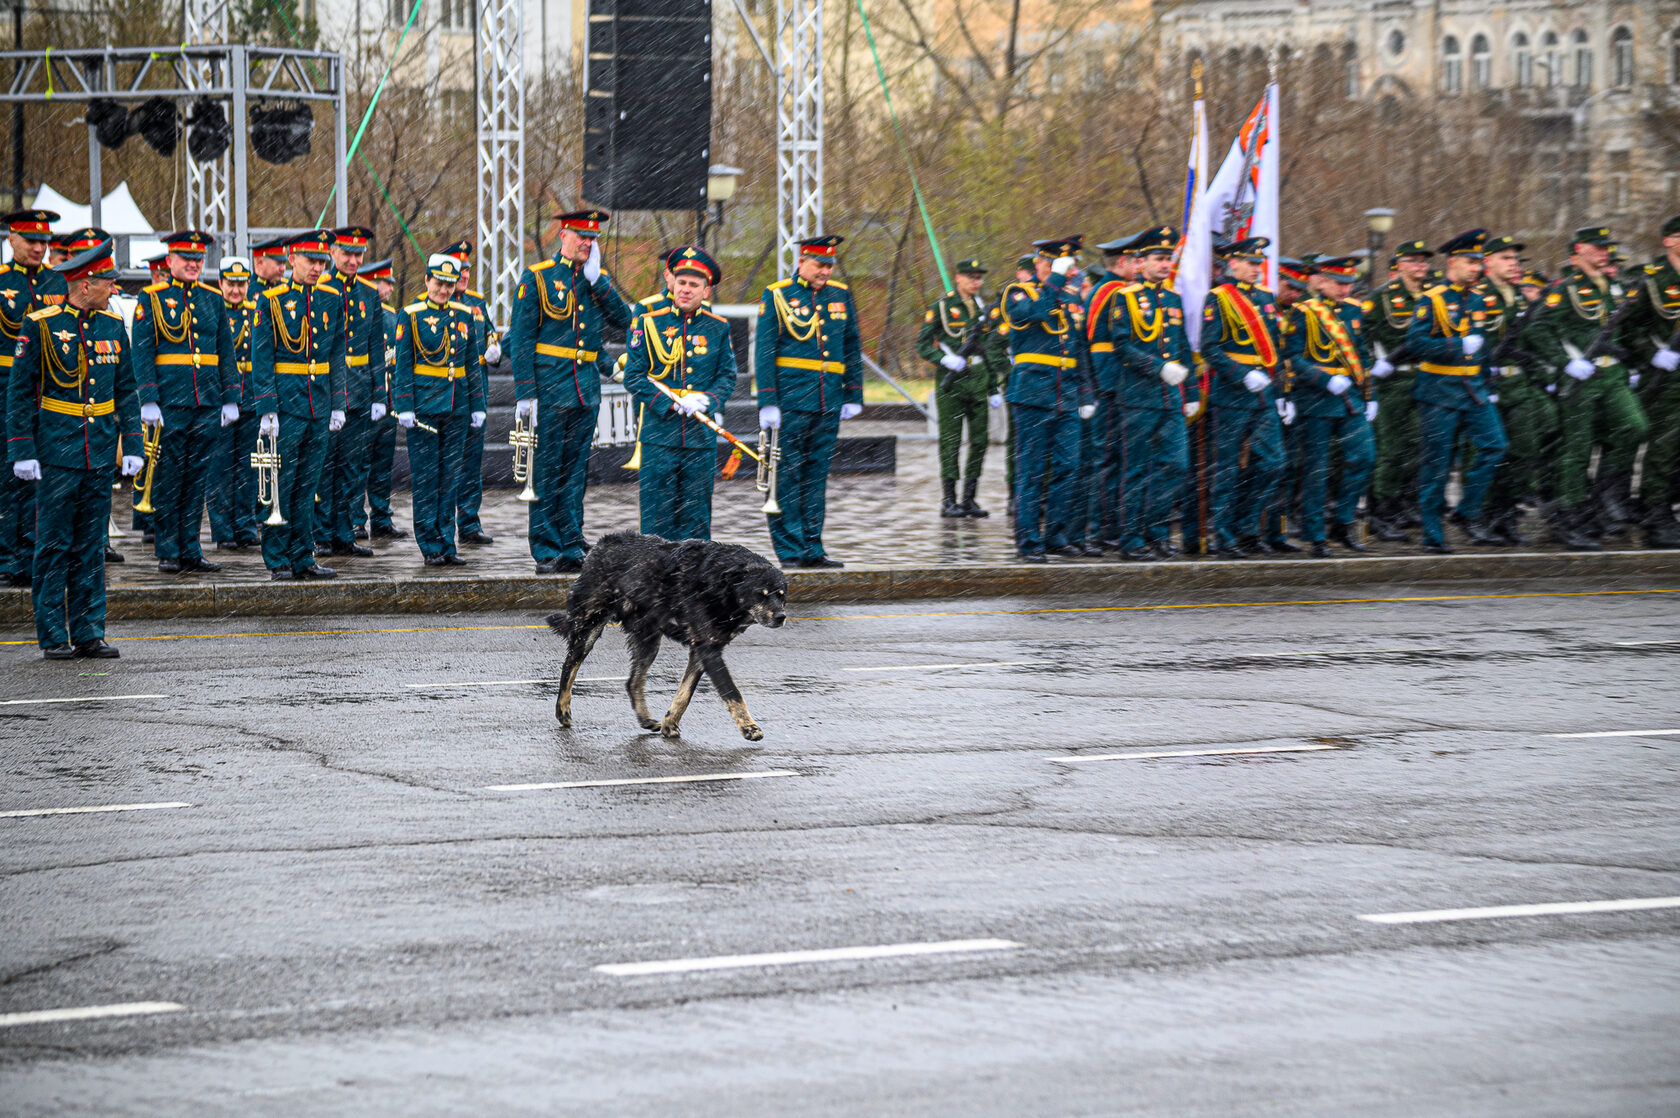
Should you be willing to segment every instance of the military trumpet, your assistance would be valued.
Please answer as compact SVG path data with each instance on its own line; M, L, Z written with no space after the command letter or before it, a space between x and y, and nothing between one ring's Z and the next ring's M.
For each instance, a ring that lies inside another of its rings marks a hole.
M259 434L256 449L250 457L250 465L258 471L258 503L271 505L271 513L263 523L271 527L287 524L278 507L278 493L282 460L279 452L277 435L266 438Z
M515 483L524 485L518 496L519 500L529 503L538 501L538 496L534 488L534 456L537 444L536 418L533 414L528 424L524 417L516 414L515 424L508 436L508 445L513 449L512 475Z
M766 499L761 511L768 515L780 515L782 510L778 502L778 487L779 465L781 454L779 444L779 428L765 428L760 431L758 462L758 474L755 484L758 491L766 493Z
M156 467L160 452L162 424L142 424L144 467L141 474L136 476L134 483L135 490L140 493L140 499L133 505L136 513L148 514L155 511L151 499Z

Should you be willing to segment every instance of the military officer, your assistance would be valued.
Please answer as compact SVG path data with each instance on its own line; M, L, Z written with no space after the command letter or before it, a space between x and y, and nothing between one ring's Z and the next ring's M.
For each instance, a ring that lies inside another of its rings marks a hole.
M1630 368L1639 370L1641 403L1650 422L1650 436L1641 470L1640 498L1643 505L1642 523L1648 548L1680 548L1680 525L1673 515L1673 479L1680 462L1680 344L1680 214L1668 219L1661 228L1663 253L1651 263L1629 275L1631 307L1618 333L1624 350L1630 354Z
M113 239L110 233L101 228L89 226L60 235L54 239L54 250L49 256L59 256L55 269L67 259ZM126 563L126 557L107 541L104 550L106 565ZM112 305L107 308L121 315L122 309L118 301L121 296L120 288L112 297ZM0 419L0 428L3 428L3 419ZM125 332L128 325L125 319ZM4 376L0 376L1 384Z
M917 342L918 355L935 366L942 501L942 518L985 517L990 513L976 504L975 495L988 444L990 401L998 396L1004 370L987 310L978 295L986 270L978 258L958 262L954 270L954 286L926 310ZM964 424L967 424L969 446L965 470L958 472ZM959 478L963 481L961 498L956 494Z
M385 379L383 312L376 285L358 274L373 233L360 225L335 229L329 249L333 264L325 274L326 282L342 293L342 320L345 333L347 379L345 421L342 429L330 434L313 530L316 555L371 557L375 552L355 542L352 506L358 504L365 489L375 387L382 396Z
M1276 375L1281 357L1274 297L1258 283L1264 268L1268 237L1249 237L1215 247L1215 252L1224 262L1229 278L1213 288L1202 312L1201 355L1209 370L1208 408L1213 448L1210 515L1214 554L1229 558L1249 558L1258 552L1260 523L1285 464ZM1243 443L1248 443L1248 467L1242 468Z
M847 285L831 279L841 236L825 235L800 240L796 276L773 283L763 293L754 350L761 428L779 430L781 454L778 499L783 512L767 516L772 543L783 567L834 568L844 564L826 555L822 540L826 511L826 484L841 422L862 413L862 374L861 343L856 308Z
M217 277L233 343L238 379L234 401L241 408L234 424L221 428L210 470L208 509L212 535L218 549L233 550L260 544L261 531L256 512L256 477L247 460L255 445L260 417L255 413L251 374L252 323L257 304L247 296L253 275L248 262L240 256L223 257Z
M1508 446L1488 493L1486 517L1490 531L1513 547L1527 542L1519 530L1522 500L1540 488L1544 449L1556 434L1556 408L1538 377L1525 370L1522 339L1539 299L1540 290L1523 284L1522 245L1509 235L1490 239L1484 246L1484 279L1471 290L1482 299L1489 350L1484 362L1490 385L1490 397L1498 406Z
M466 564L457 554L455 538L455 495L466 430L483 426L487 414L481 378L476 374L483 357L478 347L482 334L469 307L453 298L460 275L459 260L441 252L427 260L427 297L404 306L399 313L396 335L396 370L393 379L393 405L408 444L413 494L415 537L427 566L456 566Z
M494 543L494 538L484 531L480 516L483 492L483 466L486 426L480 425L467 431L462 460L458 473L458 490L455 498L457 537L460 541L482 546ZM474 327L479 332L479 347L484 359L477 372L485 400L489 398L489 369L501 361L500 337L491 321L489 306L483 295L470 287L473 248L470 241L460 240L443 251L459 260L461 273L453 298L470 309L473 315Z
M1370 424L1380 410L1366 372L1368 356L1362 337L1362 305L1349 299L1360 261L1354 257L1318 257L1311 266L1318 277L1318 292L1292 305L1284 355L1290 366L1289 396L1300 441L1302 533L1316 559L1332 555L1327 539L1354 551L1367 550L1355 535L1354 525L1360 500L1368 487L1376 452ZM1335 502L1333 523L1326 531L1325 508L1333 445L1340 450L1341 478Z
M717 469L717 436L692 416L722 412L722 404L734 391L737 375L728 321L707 309L704 303L722 275L718 263L699 246L680 246L667 256L668 298L660 308L638 315L629 334L624 386L639 403L641 459L639 474L640 531L667 539L710 539L713 479ZM650 383L656 381L682 396L677 402Z
M288 236L283 235L252 245L252 266L254 277L252 292L253 297L272 287L285 285L287 281Z
M1091 388L1092 415L1081 418L1078 424L1078 458L1073 480L1073 508L1067 528L1067 544L1083 557L1101 557L1102 551L1104 509L1102 471L1105 457L1104 438L1109 417L1103 410L1104 400L1096 392L1089 344L1086 335L1086 309L1097 285L1091 270L1076 267L1061 295L1070 325L1071 348L1077 362L1076 379Z
M1408 494L1413 494L1420 461L1420 431L1417 407L1413 394L1417 373L1416 358L1404 350L1404 340L1428 280L1433 252L1423 240L1402 243L1391 258L1397 276L1366 296L1361 307L1365 335L1373 358L1369 372L1376 383L1375 396L1379 409L1374 431L1379 457L1372 481L1370 529L1380 540L1403 543L1410 538L1404 529L1410 516Z
M391 384L395 366L395 335L398 314L392 302L395 290L392 275L392 261L388 258L362 265L359 275L374 283L381 305L385 346L384 381L373 385L374 393L370 409L370 443L365 506L359 498L351 504L355 539L381 538L388 539L406 538L407 530L393 525L390 503L394 455L398 426L391 410Z
M575 572L581 568L586 546L582 529L582 509L590 451L598 421L601 382L607 371L598 363L604 323L628 328L632 312L602 267L598 237L610 214L599 210L583 210L561 215L559 253L526 269L516 291L506 347L515 376L516 415L538 428L534 481L539 500L530 506L528 539L538 573Z
M1122 322L1115 315L1115 297L1131 283L1136 271L1136 257L1125 251L1137 234L1096 245L1104 257L1100 272L1095 272L1085 314L1085 336L1092 386L1098 410L1092 422L1100 425L1101 431L1092 433L1098 437L1101 453L1098 487L1098 532L1095 538L1103 548L1119 549L1122 544L1120 522L1124 465L1122 459L1121 402L1122 359L1110 326Z
M1080 356L1063 293L1075 268L1081 235L1035 241L1033 281L1018 281L1006 287L999 300L1009 343L1011 371L1006 395L1011 407L1011 429L1016 442L1015 517L1014 531L1017 554L1025 562L1044 563L1048 551L1073 557L1081 552L1068 540L1076 510L1072 483L1079 464L1079 424L1092 418L1096 409L1093 391Z
M61 219L59 214L45 210L19 210L0 218L6 227L11 261L0 265L0 378L11 368L16 339L29 311L62 303L67 289L62 275L42 266L51 239L50 224ZM28 585L34 548L36 486L26 484L7 471L0 478L0 586Z
M127 336L121 316L106 309L118 277L110 241L75 256L61 266L59 279L68 283L66 300L29 312L19 327L7 390L8 474L38 489L38 514L32 562L34 615L39 645L48 659L116 658L119 651L105 643L104 538L110 512L112 471L120 452L122 475L131 476L140 470L138 404Z
M334 578L337 571L314 562L313 523L315 496L320 490L329 434L344 427L347 396L342 290L322 277L330 261L331 231L319 230L297 234L288 240L289 279L262 292L253 319L253 381L261 435L276 435L282 463L275 500L284 524L263 526L262 556L273 580Z
M140 399L142 423L160 428L160 442L151 480L156 555L161 573L218 572L220 565L204 559L199 537L209 469L224 428L234 425L240 414L239 376L232 333L221 292L200 280L209 234L189 230L166 234L168 280L144 287L133 317L133 361Z
M1282 392L1276 403L1281 423L1285 462L1277 490L1263 518L1260 539L1263 549L1275 553L1295 553L1303 550L1288 539L1289 517L1299 517L1301 477L1299 445L1300 441L1295 402L1292 398L1290 368L1286 359L1283 368ZM1309 253L1300 258L1280 256L1277 261L1279 283L1275 295L1280 351L1287 356L1291 348L1291 333L1298 322L1291 309L1301 301L1317 294L1322 283L1316 269L1317 253Z
M1419 301L1405 339L1406 350L1420 362L1413 392L1418 405L1422 447L1419 495L1423 548L1438 554L1450 553L1443 526L1448 476L1461 437L1468 440L1475 459L1463 472L1462 491L1457 508L1460 522L1471 541L1478 546L1502 546L1504 541L1490 531L1482 518L1484 499L1507 445L1497 408L1489 399L1489 380L1481 363L1487 346L1485 302L1470 290L1482 275L1482 258L1487 232L1478 228L1459 235L1437 249L1445 259L1442 284L1428 288Z

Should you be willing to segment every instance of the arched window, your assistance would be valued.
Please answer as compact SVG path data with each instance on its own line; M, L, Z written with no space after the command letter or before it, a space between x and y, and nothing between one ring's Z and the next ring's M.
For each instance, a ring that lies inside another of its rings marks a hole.
M1406 37L1403 31L1396 29L1389 32L1386 41L1386 49L1391 57L1397 58L1404 53L1406 46Z
M1543 87L1549 88L1561 84L1563 79L1561 54L1558 35L1554 32L1548 31L1542 35L1540 43L1538 83Z
M1527 89L1533 85L1533 56L1529 37L1526 33L1518 32L1512 38L1512 68L1514 83L1518 89Z
M1593 58L1588 33L1583 29L1577 29L1571 37L1574 66L1574 84L1577 88L1586 89L1591 87L1593 78Z
M1488 90L1491 86L1491 52L1488 38L1482 34L1478 34L1473 37L1471 47L1471 77L1472 87L1477 90Z
M1631 88L1634 81L1634 65L1633 34L1629 28L1623 26L1615 29L1610 36L1610 65L1611 83L1614 88L1623 89Z
M1448 35L1443 39L1441 55L1441 89L1444 94L1455 95L1461 92L1463 87L1463 65L1460 42L1455 36Z

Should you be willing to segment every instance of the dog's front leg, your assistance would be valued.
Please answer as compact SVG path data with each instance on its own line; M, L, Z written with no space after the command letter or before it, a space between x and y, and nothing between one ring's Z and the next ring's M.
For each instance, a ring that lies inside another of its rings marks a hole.
M561 685L555 708L556 717L562 728L569 728L571 724L571 703L573 687L582 663L589 653L604 628L604 622L592 626L582 634L573 635L568 641L567 656L562 670Z
M693 696L704 667L699 649L691 646L690 651L689 662L661 726L661 734L667 738L675 738L679 736L680 722Z
M760 741L763 736L762 730L752 719L723 659L721 648L714 645L705 645L699 651L703 667L730 713L744 738L749 741Z

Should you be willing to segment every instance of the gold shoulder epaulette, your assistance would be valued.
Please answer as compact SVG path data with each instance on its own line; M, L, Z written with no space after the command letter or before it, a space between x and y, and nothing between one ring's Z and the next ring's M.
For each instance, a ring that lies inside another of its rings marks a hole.
M142 289L144 293L155 293L164 290L173 285L165 282L148 285Z
M769 285L766 290L772 290L788 286L794 281L790 278L776 281Z
M831 286L843 291L849 290L848 286L845 282L830 280L826 286Z
M0 275L6 274L11 271L13 266L10 261L5 263L0 263Z
M649 309L642 317L652 318L675 313L673 307L668 305Z
M532 264L530 270L534 273L553 266L554 261L551 257Z
M425 308L427 304L425 299L420 299L405 305L402 309L402 313L417 313Z
M195 282L195 287L203 289L219 297L221 293L218 288L212 286L201 280Z
M120 322L123 322L123 316L119 313L103 307L98 313L107 315L112 318Z
M257 308L257 303L251 299L247 299L239 304L242 308L249 310Z
M340 289L329 283L322 282L316 285L316 290L332 294L342 294Z
M356 276L356 282L361 285L364 285L377 292L377 284L370 280L361 276Z
M1140 282L1132 282L1121 289L1122 293L1131 294L1148 286Z
M45 307L29 312L27 318L33 321L39 321L62 312L63 308L61 304L55 304L50 306Z
M638 305L652 307L656 303L666 298L665 293L661 292L638 300Z
M481 300L483 299L483 295L478 291L468 288L465 294L473 298Z
M701 313L716 320L727 324L729 320L709 309L702 308Z
M455 300L450 300L446 305L451 309L461 311L469 314L473 313L473 308L462 302Z
M1438 284L1425 289L1422 294L1426 297L1434 297L1445 291L1448 285L1444 284Z
M396 308L389 304L382 303L380 305L384 310L392 313L396 313Z

